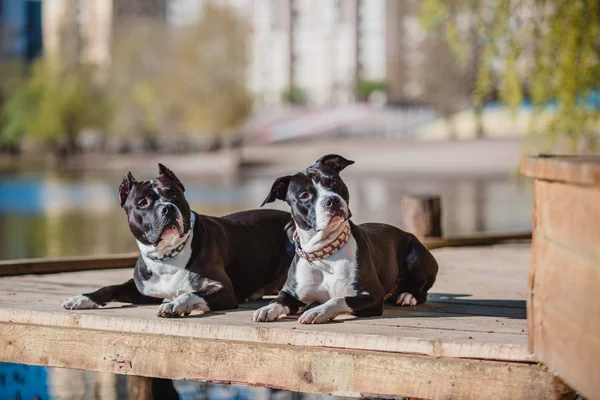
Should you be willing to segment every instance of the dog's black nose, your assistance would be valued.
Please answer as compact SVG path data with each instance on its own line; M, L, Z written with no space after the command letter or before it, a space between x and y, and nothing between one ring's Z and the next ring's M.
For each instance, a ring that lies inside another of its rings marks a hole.
M325 199L324 199L323 203L325 207L330 208L331 208L340 204L340 200L339 197L335 196L332 196Z

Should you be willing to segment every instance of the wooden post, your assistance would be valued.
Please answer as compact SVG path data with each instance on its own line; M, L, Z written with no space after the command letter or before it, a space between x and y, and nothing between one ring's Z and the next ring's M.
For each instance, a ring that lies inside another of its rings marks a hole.
M127 376L128 399L133 400L152 400L152 390L151 388L152 378L139 376Z
M442 237L441 218L441 200L440 196L434 195L407 195L403 197L402 204L403 226L405 230L413 234L419 238L432 237Z
M171 379L153 378L138 376L127 376L128 398L132 400L175 400L179 399L178 394L173 385L173 381Z

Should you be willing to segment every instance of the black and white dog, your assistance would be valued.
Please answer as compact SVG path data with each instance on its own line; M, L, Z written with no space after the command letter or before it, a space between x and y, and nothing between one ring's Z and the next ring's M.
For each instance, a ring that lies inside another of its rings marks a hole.
M130 229L136 239L141 254L134 268L134 278L123 284L105 287L97 291L72 297L63 303L65 309L87 309L105 305L113 301L140 304L161 304L158 309L158 317L177 317L189 315L193 310L210 311L236 308L239 302L260 297L264 293L281 287L292 259L293 249L286 228L293 229L290 213L273 210L255 210L237 213L220 218L200 215L191 210L184 196L184 186L174 173L159 163L159 176L150 181L136 181L130 172L126 175L119 189L120 202L127 215ZM171 301L163 303L163 298Z
M297 253L289 270L287 280L279 294L270 304L257 310L252 317L252 321L275 321L281 316L303 312L299 318L299 323L324 323L343 313L350 313L357 316L377 316L382 314L384 301L391 301L403 306L415 305L426 301L428 291L435 281L438 269L437 261L415 236L390 225L375 223L356 225L350 222L349 199L348 190L338 173L354 162L337 155L326 155L309 168L292 176L285 176L277 179L263 205L278 199L286 201L290 205L296 228L294 238ZM312 303L320 303L316 307L307 309Z

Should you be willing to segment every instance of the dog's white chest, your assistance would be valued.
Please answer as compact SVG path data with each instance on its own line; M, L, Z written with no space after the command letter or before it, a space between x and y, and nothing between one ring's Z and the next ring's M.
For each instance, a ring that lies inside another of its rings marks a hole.
M150 278L141 282L140 292L148 296L171 299L173 299L185 293L194 291L191 284L192 275L187 269L172 265L167 262L157 262L144 258L147 268L153 273Z
M138 246L145 264L151 273L150 278L139 282L136 279L136 285L140 293L149 296L169 299L173 299L183 294L193 291L191 272L185 268L192 254L191 245L193 238L193 228L195 221L195 216L192 212L191 225L191 230L187 238L182 238L179 240L186 240L185 246L178 255L163 261L155 261L147 255L152 253L156 258L165 255L155 247L151 246L146 246L138 242ZM178 242L174 242L171 246L176 246Z
M354 287L356 279L356 273L357 269L356 260L356 255L357 245L354 238L350 237L347 243L340 251L324 260L309 262L303 259L298 262L296 266L296 280L297 284L296 291L299 299L306 304L310 304L316 302L323 303L332 298L337 297L356 296L356 291Z

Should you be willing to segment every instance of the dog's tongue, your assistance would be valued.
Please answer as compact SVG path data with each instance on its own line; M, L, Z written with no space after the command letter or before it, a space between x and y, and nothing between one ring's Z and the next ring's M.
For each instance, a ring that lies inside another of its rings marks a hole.
M336 215L329 221L329 225L333 224L334 223L345 219L344 217L340 215Z
M178 235L179 233L179 231L176 226L173 225L169 225L163 232L163 236L168 235Z

